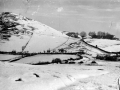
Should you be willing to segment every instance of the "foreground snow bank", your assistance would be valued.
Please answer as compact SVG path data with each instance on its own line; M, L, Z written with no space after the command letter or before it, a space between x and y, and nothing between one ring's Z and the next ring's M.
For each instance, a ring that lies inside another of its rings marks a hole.
M89 69L84 70L81 66L77 65L51 65L33 66L24 64L10 63L1 63L0 61L0 90L56 90L62 87L65 87L71 84L80 79L85 78L92 76L96 76L108 73L108 71L102 71L94 69L91 70Z

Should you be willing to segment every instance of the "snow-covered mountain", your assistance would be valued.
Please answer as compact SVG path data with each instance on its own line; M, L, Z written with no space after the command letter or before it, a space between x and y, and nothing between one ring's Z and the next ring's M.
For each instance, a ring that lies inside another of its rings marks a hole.
M25 51L34 52L38 52L43 51L49 49L53 49L65 42L67 40L68 36L67 36L61 32L54 29L46 25L32 19L25 17L24 16L9 12L4 12L0 14L0 51L14 51L12 50L20 51L24 50Z

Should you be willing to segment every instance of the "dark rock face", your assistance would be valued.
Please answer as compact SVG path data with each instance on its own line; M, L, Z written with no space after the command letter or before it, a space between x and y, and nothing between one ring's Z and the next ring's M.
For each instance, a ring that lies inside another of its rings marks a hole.
M23 27L25 26L21 24L20 25L19 20L23 20L26 21L33 20L28 18L27 18L20 15L15 14L10 12L4 12L0 14L0 39L5 40L10 40L8 39L12 36L11 35L15 34L14 35L22 34L29 33L31 32L27 32L27 29ZM18 26L22 29L18 29L17 27ZM32 31L34 28L30 27Z
M14 22L18 20L16 15L13 14L9 12L2 12L4 13L0 14L0 19L1 31L3 31L3 30L11 28L16 26L20 24L18 23Z

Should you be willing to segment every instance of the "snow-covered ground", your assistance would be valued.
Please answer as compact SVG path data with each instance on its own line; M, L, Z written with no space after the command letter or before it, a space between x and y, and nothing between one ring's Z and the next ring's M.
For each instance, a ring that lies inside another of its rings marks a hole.
M116 62L96 61L99 64L95 66L88 65L82 64L84 65L76 64L61 64L37 65L29 65L24 63L35 63L41 61L50 61L54 58L60 58L64 59L72 57L73 58L78 57L74 55L64 55L66 56L60 55L50 55L45 56L37 55L38 56L27 57L13 63L4 62L0 62L0 90L117 90L117 80L120 74L120 62ZM67 50L67 51L74 52L81 50L85 50L87 54L92 54L91 56L89 55L88 56L84 55L83 57L85 57L80 61L85 61L86 63L92 59L93 54L101 53L103 53L103 52L91 46L84 43L83 43L78 39L71 38L60 32L46 25L41 23L13 13L10 13L10 16L5 17L5 21L4 19L2 19L5 23L7 19L10 23L9 24L7 23L8 27L10 25L14 22L16 26L12 25L15 27L9 29L10 32L6 34L6 32L5 31L1 29L1 36L3 33L3 36L9 34L12 36L7 39L8 40L4 40L3 37L0 37L0 50L5 51L10 51L14 50L18 51L22 51L22 47L25 46L24 52L25 51L34 52L38 52L50 49L56 49L63 48ZM96 46L96 45L101 48L108 51L120 51L120 41L113 40L99 39L86 39L86 41L92 45ZM4 60L16 57L16 55L0 55L0 60Z
M109 71L107 70L97 70L102 68L100 67L98 67L94 68L90 66L87 66L87 69L86 66L72 65L65 65L61 64L57 65L58 64L50 65L44 65L36 66L23 64L11 63L4 63L0 62L0 90L57 90L63 87L66 87L70 85L71 84L75 83L75 82L85 78L96 77L101 75L105 75L109 73ZM78 89L73 89L76 90Z
M35 52L39 52L50 49L53 49L67 41L68 37L68 36L59 31L56 30L46 25L34 20L30 19L29 19L26 17L12 13L7 13L9 12L0 14L1 18L0 22L1 24L2 22L1 27L7 27L6 30L3 28L1 28L1 30L0 35L1 33L0 40L0 50L3 51L10 51L14 50L18 51L22 51L22 48L24 51ZM8 39L3 39L6 38ZM7 22L7 26L6 24ZM24 50L23 48L24 46Z
M19 37L13 35L9 40L10 41L2 40L0 42L0 50L3 51L11 51L15 50L18 51L22 51L22 46L23 46L27 43L30 38L30 37L23 35Z
M52 55L45 54L47 55L39 55L28 57L21 59L18 61L15 62L17 63L21 63L34 64L40 62L50 62L54 59L56 58L60 58L62 60L66 60L72 58L74 59L79 57L75 55L64 55L60 54Z
M7 60L12 58L19 57L19 55L10 55L0 54L0 61L2 61Z
M120 41L119 40L115 40L101 39L86 39L85 41L92 45L96 46L97 44L97 48L98 47L104 50L114 52L119 52L120 50Z
M45 51L49 49L53 50L55 48L67 41L67 38L56 36L51 36L47 35L49 36L45 35L42 35L38 36L34 34L33 37L24 51L34 52L38 52L42 51L42 53L45 49Z

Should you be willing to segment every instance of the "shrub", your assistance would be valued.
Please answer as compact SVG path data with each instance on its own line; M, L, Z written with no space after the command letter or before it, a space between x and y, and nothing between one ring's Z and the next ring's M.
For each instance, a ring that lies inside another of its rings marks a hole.
M93 38L96 38L97 36L95 32L90 32L87 34Z
M94 64L97 62L95 61L90 62L93 64Z
M115 56L105 55L97 55L96 58L97 59L110 61L117 61L117 58L119 57Z
M40 60L40 62L32 64L33 65L41 65L50 64L50 62L41 62Z
M105 60L113 61L117 61L117 56L112 56L106 55L105 58Z
M81 37L83 38L87 36L86 32L82 31L80 34Z
M120 61L120 57L117 57L117 61Z
M83 56L79 56L79 59L83 59Z
M83 64L85 62L81 61L79 62L77 63L79 64Z
M60 62L63 64L67 64L68 62L68 60L64 60Z
M75 60L73 58L69 58L68 60Z
M114 36L116 35L113 35L107 32L98 31L97 33L93 32L90 32L87 34L93 38L98 38L101 39L99 38L108 39L119 39Z
M97 54L96 59L105 60L105 54L104 56L102 55L98 55Z
M80 60L82 58L78 57L80 58L76 58L73 60Z
M75 62L69 62L69 64L75 64Z
M93 61L92 60L91 65L97 65L99 64L95 61Z
M65 35L71 36L69 37L79 38L78 33L73 32L69 32Z
M22 81L22 79L20 78L17 79L17 80L14 81Z
M58 63L56 64L61 63L61 59L59 58L55 58L57 59L53 59L52 62L53 63Z

